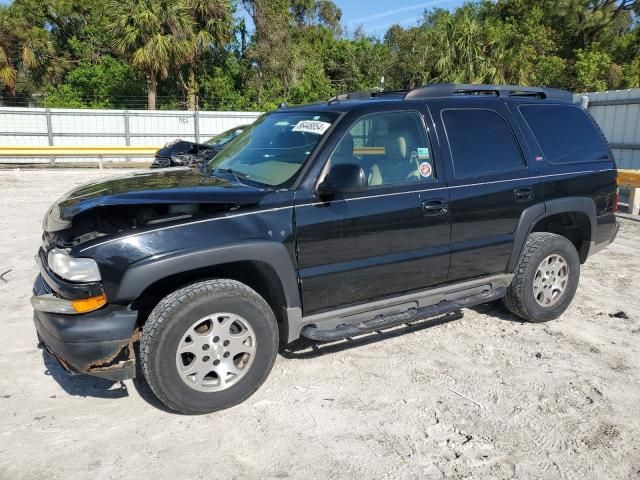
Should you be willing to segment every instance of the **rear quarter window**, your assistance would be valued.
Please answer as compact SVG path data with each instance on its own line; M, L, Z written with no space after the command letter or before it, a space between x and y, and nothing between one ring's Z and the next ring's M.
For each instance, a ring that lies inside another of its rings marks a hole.
M454 169L456 177L462 177L475 176L489 173L506 172L525 168L525 164L518 144L510 127L502 115L492 110L486 109L448 109L442 111L442 118L451 152Z
M520 105L519 110L527 124L536 138L544 158L550 163L572 163L589 162L609 159L609 151L602 133L596 126L591 118L580 107L567 105Z

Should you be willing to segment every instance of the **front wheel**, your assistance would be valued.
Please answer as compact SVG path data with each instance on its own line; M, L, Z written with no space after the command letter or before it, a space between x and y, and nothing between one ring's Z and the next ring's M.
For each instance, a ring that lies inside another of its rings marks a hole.
M573 244L563 236L545 232L534 232L528 237L515 270L512 282L503 301L508 310L527 321L534 322L544 322L558 318L569 306L576 292L580 275L580 262L577 250Z
M231 407L245 400L257 390L267 377L274 363L278 347L278 330L272 310L263 298L248 286L232 280L210 280L189 285L165 297L153 310L144 326L140 349L142 369L145 377L155 395L168 407L180 413L191 414L208 413Z

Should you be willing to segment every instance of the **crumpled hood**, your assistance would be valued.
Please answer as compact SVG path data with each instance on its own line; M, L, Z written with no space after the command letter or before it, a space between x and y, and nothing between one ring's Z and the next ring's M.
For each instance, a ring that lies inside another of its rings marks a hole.
M246 185L214 176L208 173L200 173L188 168L174 168L138 173L134 173L84 185L65 194L52 205L47 212L43 221L43 229L48 232L58 231L69 227L73 217L85 211L98 207L112 205L179 204L206 204L225 203L241 205L252 205L260 202L267 191L259 188Z
M192 142L181 140L179 140L160 149L156 153L156 157L161 157L170 158L176 155L189 154L196 154L204 150L211 150L215 147L205 144L199 144Z

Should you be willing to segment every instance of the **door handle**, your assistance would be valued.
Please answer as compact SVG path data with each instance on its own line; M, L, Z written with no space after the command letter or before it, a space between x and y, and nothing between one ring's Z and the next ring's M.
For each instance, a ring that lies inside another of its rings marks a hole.
M533 200L534 196L533 191L533 189L529 187L524 187L522 188L518 188L514 190L515 198L517 202L524 202Z
M448 203L444 200L426 200L422 202L422 209L423 215L427 216L431 216L446 215L448 212Z

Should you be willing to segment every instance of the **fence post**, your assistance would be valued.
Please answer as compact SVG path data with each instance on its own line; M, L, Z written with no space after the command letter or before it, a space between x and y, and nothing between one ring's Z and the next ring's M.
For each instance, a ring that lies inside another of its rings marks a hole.
M633 215L640 215L640 188L634 186L630 186L629 191L630 196L629 199L629 213Z
M51 112L49 108L45 108L46 116L46 120L48 139L48 144L49 146L53 146L53 138L52 125ZM55 162L55 157L51 155L50 159L50 163L54 164Z
M582 95L580 98L580 104L581 106L585 111L588 110L589 102L589 96L587 95Z
M199 116L199 111L195 109L194 114L194 127L195 141L196 143L200 143L200 137Z
M125 144L127 147L130 146L130 129L129 116L129 112L126 108L124 111L124 120L125 140ZM126 159L127 163L131 161L131 157L127 155Z

